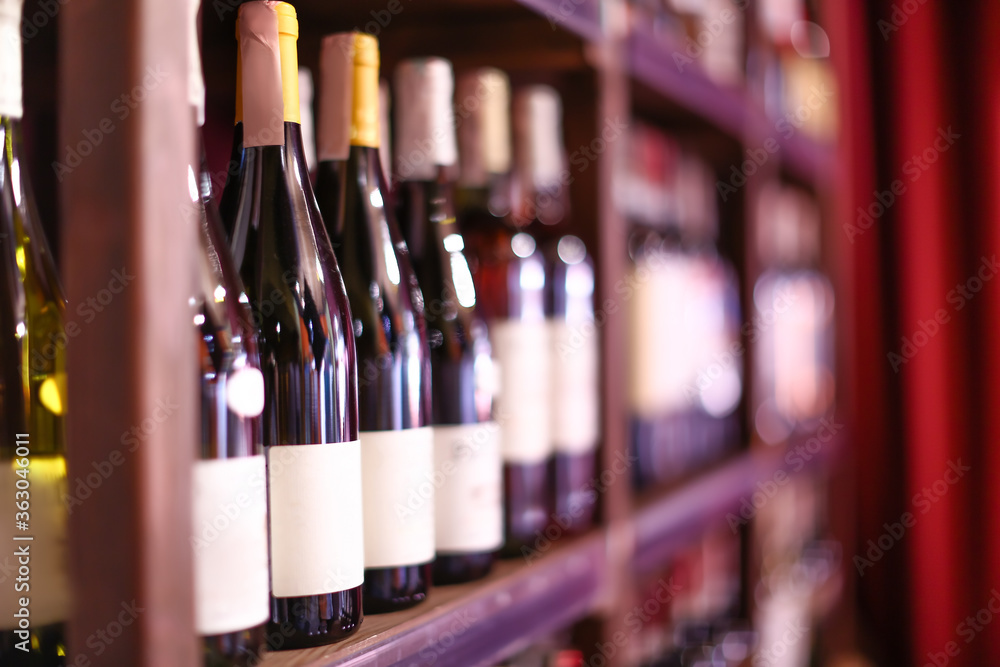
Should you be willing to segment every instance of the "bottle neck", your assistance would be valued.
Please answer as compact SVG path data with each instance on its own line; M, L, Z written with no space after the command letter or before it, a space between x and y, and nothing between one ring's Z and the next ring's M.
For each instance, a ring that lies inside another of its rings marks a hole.
M0 184L11 181L11 188L15 196L15 202L20 202L22 195L19 181L23 174L18 173L18 182L13 181L14 164L18 159L20 151L20 119L9 116L0 116L0 146L2 150L0 156ZM15 239L14 221L13 216L0 214L0 222L4 226L0 231L0 243L4 239Z
M456 206L461 212L477 211L498 219L508 219L511 213L511 186L509 174L489 174L484 183L470 184L459 184L456 190Z
M537 222L536 227L553 227L558 225L568 218L569 210L568 193L566 188L560 185L556 185L544 188L539 188L532 184L522 181L516 184L519 191L515 193L515 203L511 215L514 226L524 228Z

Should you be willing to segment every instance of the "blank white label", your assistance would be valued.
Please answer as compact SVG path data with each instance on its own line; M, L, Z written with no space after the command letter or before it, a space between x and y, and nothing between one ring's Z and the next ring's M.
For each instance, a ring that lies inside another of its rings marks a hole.
M195 463L193 483L193 535L196 627L199 635L214 635L238 631L259 625L269 619L269 592L265 472L265 457L261 455L220 460L200 460Z
M362 584L364 576L364 557L361 472L361 451L359 441L310 445L270 446L266 451L268 468L272 594L276 597L310 596L352 589Z
M594 449L600 439L599 423L598 336L592 322L588 326L573 325L561 320L553 320L549 323L551 352L552 439L556 453L581 454Z
M434 479L437 486L436 509L436 544L438 553L466 553L492 551L501 548L503 541L502 481L502 462L500 452L500 428L495 422L434 427Z
M69 607L70 584L66 570L66 506L61 499L66 494L66 465L62 456L31 456L26 478L16 473L17 469L9 459L0 463L0 489L4 495L3 510L0 514L0 540L3 546L0 557L0 591L0 630L15 629L18 620L13 615L19 608L20 597L29 597L30 623L33 628L65 620ZM21 583L29 586L29 590L15 591L20 556L15 554L26 547L31 580ZM15 495L18 490L27 490L29 504L27 526L23 531L15 521L23 519L14 503L23 500ZM23 488L27 479L28 489L17 489L17 481ZM21 537L32 537L32 540L14 540Z
M496 402L498 419L502 430L502 452L506 462L532 464L544 461L552 452L550 421L549 358L549 332L545 321L530 322L500 320L494 322L491 331L494 355L499 369L500 386Z
M395 431L368 431L360 433L363 483L365 566L369 568L399 567L430 562L434 557L434 522L435 488L433 477L433 430L429 427Z

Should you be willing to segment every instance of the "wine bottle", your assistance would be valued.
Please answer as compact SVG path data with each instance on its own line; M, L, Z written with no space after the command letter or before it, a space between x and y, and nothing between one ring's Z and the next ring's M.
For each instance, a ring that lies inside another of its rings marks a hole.
M0 537L5 545L6 581L0 589L0 665L15 667L64 665L66 651L63 625L69 610L69 583L66 570L66 506L62 500L66 492L65 429L66 398L65 393L65 301L54 262L38 219L21 143L20 124L23 115L20 30L21 1L0 2L0 251L0 447L0 487L5 495L5 510L0 516ZM31 570L30 589L15 587L18 553L28 554Z
M463 249L464 241L455 220L451 168L457 160L452 106L453 78L450 62L439 58L404 60L395 72L396 147L400 222L427 303L425 307L432 372L432 419L434 430L436 501L435 506L436 559L434 566L434 582L439 585L467 581L486 576L503 541L499 428L491 419L493 377L488 332L478 314L476 291Z
M547 250L549 283L548 308L551 352L552 440L555 453L553 486L556 523L570 534L584 531L593 525L598 486L596 449L600 441L599 340L594 318L595 270L583 240L567 234L555 241Z
M266 502L266 475L259 418L264 403L264 386L247 297L229 253L212 198L212 181L206 165L203 146L199 146L200 165L188 167L191 201L199 228L199 272L190 302L199 350L199 382L201 393L201 434L193 476L192 515L196 630L201 637L205 667L249 666L263 654L266 622L270 616ZM190 18L189 93L199 128L204 124L205 93L198 42L197 19L201 0L189 0Z
M313 646L341 639L355 631L362 620L363 546L360 446L358 440L357 379L352 322L343 282L308 177L300 135L296 44L298 28L294 7L282 2L250 2L240 5L238 21L242 64L243 148L239 181L229 185L237 188L230 245L249 297L257 334L265 388L265 404L262 420L267 472L271 573L271 615L267 643L272 650Z
M514 219L503 202L505 170L510 164L510 92L506 75L496 70L480 70L463 79L459 105L469 113L462 132L463 186L463 226L469 230L482 309L490 328L500 388L497 398L497 412L501 420L504 466L505 554L514 556L534 547L552 518L550 396L550 346L545 310L545 261L541 246L527 228L533 217ZM480 104L464 103L482 91Z
M409 607L427 598L435 550L434 533L433 434L430 425L430 368L422 295L393 212L389 209L379 155L379 55L377 39L364 33L342 33L325 37L321 47L321 82L317 198L344 277L352 313L359 374L358 394L362 459L365 542L365 577L363 601L366 613L389 612Z
M738 410L743 394L743 359L732 350L739 350L741 321L738 278L732 264L719 253L716 243L719 225L714 171L701 158L692 154L682 154L678 164L678 211L681 242L690 263L686 289L687 313L683 323L690 345L687 355L690 366L685 392L689 400L688 415L690 445L684 457L684 472L712 463L741 442Z
M766 269L758 278L754 287L754 322L771 323L757 328L752 351L753 365L752 419L756 437L769 445L783 444L793 435L814 432L834 408L835 391L833 322L835 307L835 297L829 279L817 268L820 248L820 210L814 199L801 189L770 183L763 189L758 206L757 251Z
M570 226L568 192L563 177L562 106L558 93L549 86L530 86L519 91L514 102L517 167L515 217L542 239L546 261L546 311L549 333L551 440L553 449L552 484L555 523L567 535L581 532L592 526L597 497L596 450L600 440L599 399L599 335L594 323L593 303L595 280L593 261L580 237L558 232Z

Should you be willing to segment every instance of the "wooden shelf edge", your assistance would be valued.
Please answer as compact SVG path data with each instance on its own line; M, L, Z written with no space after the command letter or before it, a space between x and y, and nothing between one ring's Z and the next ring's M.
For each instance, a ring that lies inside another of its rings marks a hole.
M341 643L314 649L269 653L261 663L262 667L374 667L408 666L465 667L491 664L520 650L546 634L571 624L593 611L603 589L606 574L605 539L603 531L595 531L561 545L538 545L553 550L527 565L522 560L501 562L488 579L464 585L434 588L426 602L412 609L392 614L367 617L357 635Z

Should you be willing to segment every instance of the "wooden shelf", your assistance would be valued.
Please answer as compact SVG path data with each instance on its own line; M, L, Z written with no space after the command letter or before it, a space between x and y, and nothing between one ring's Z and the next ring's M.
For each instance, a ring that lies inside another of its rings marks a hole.
M601 530L579 538L551 545L551 552L528 564L521 559L500 562L488 578L467 584L433 589L427 601L420 606L400 612L367 617L357 635L344 642L326 647L267 654L262 667L321 667L344 666L389 667L394 665L456 667L492 664L552 632L567 626L591 612L605 587L605 538Z
M788 447L769 448L765 445L756 446L753 451L739 456L705 473L680 487L639 503L632 518L635 540L632 563L636 573L651 573L672 557L677 551L702 533L706 526L732 512L737 513L745 498L749 503L760 482L766 485L771 480L778 488L793 476L812 470L821 464L830 462L840 448L839 440L833 438L813 455L809 449L798 455L795 450L809 439L796 437Z
M627 39L626 52L627 67L631 76L661 96L666 103L679 107L687 113L708 121L722 131L738 139L743 139L751 122L753 108L745 92L740 88L722 86L711 80L693 63L679 69L672 58L674 53L684 53L680 48L672 48L647 31L637 28L632 31Z
M48 132L39 116L34 136L51 136L39 192L59 192L63 274L71 303L80 303L105 289L109 275L127 259L136 284L75 338L68 363L69 468L72 479L118 452L121 432L148 421L157 399L170 397L184 403L71 518L69 536L76 604L68 621L70 658L87 655L96 666L186 667L196 663L189 538L191 448L176 445L196 440L197 427L192 348L179 323L190 322L182 275L193 265L195 242L177 224L177 203L187 199L187 166L194 160L191 115L180 76L148 90L141 107L115 124L82 168L58 183L46 166L107 120L109 104L137 86L136 74L151 71L185 72L187 10L180 3L96 1L63 4L58 24L28 46L49 55L25 59L30 95L56 119ZM316 66L320 37L329 32L378 26L385 75L403 57L441 55L452 59L457 69L491 64L509 70L516 85L545 81L563 92L567 151L590 144L608 122L647 111L682 136L704 133L698 144L721 169L774 132L774 125L744 88L720 86L695 68L677 69L670 48L640 27L617 33L619 3L602 0L424 0L389 4L383 0L336 3L325 0L295 0L301 18L300 63ZM635 575L656 571L680 547L725 516L786 464L783 450L754 449L648 498L634 500L626 477L609 486L602 497L602 525L581 538L557 540L539 560L502 561L487 579L469 584L435 589L424 604L400 613L368 617L355 637L332 646L266 655L264 667L295 667L424 665L466 667L491 664L589 616L588 630L607 643L623 625ZM615 314L627 301L616 287L628 271L627 226L611 197L619 150L605 150L574 174L573 224L596 254L599 304L612 304L602 324L602 468L628 453L627 377L628 317ZM208 96L208 136L225 164L229 156L235 76L235 1L204 5L202 41ZM811 184L825 183L832 171L832 150L799 133L785 140L777 133L782 149L770 167ZM138 600L146 610L137 626L94 655L90 633L117 616L122 600ZM726 209L735 254L753 239L753 184ZM748 291L755 273L751 261L739 267ZM52 63L53 76L38 76L38 62ZM127 39L102 39L111 32Z
M500 562L488 579L463 585L435 588L426 603L402 612L367 617L358 634L345 642L325 647L267 654L262 667L379 667L410 666L467 667L492 664L530 645L533 640L578 621L596 610L612 582L608 575L608 532L600 528L581 538L555 542L528 565L522 560ZM694 478L643 502L629 521L628 533L634 536L631 558L633 572L651 575L681 548L733 511L757 490L758 481L774 479L779 470L790 476L811 469L837 452L835 441L803 466L790 463L785 448L763 449L737 456Z
M694 64L677 65L674 60L674 53L683 54L682 48L672 45L637 26L628 36L626 48L627 74L658 98L652 105L670 107L699 123L708 123L750 149L762 147L769 138L776 140L780 148L777 154L783 167L794 176L809 183L818 183L831 177L834 151L832 146L819 142L799 131L787 137L744 88L720 84L712 80Z

